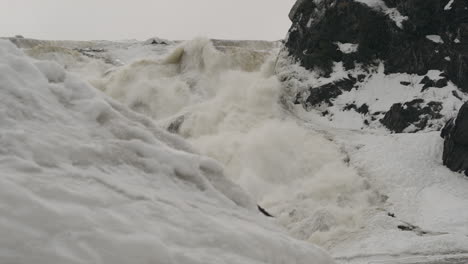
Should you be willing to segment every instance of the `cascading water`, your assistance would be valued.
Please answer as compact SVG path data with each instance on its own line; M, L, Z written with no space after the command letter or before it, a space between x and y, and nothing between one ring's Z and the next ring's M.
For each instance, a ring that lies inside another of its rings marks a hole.
M95 86L136 111L151 117L163 126L187 139L201 153L214 158L225 165L225 174L250 194L257 202L268 210L295 237L314 242L326 247L331 246L338 240L346 239L346 235L361 227L366 213L373 209L380 197L370 189L365 179L345 162L346 156L339 147L318 133L305 126L279 103L285 92L275 74L275 63L279 45L263 42L238 42L215 41L216 47L209 39L197 39L183 43L164 54L152 54L150 58L133 59L124 66L112 67L102 65L90 60L94 69L99 69L93 74L83 71L81 65L64 65L88 80ZM34 57L41 57L40 49L33 49Z
M370 190L366 181L344 162L345 156L338 147L317 133L303 126L287 113L279 102L282 91L281 86L274 73L274 68L276 49L260 52L243 48L218 51L208 39L197 39L182 44L160 61L141 60L115 71L101 81L101 89L116 99L125 103L135 110L146 114L157 120L162 126L169 127L192 143L197 150L222 162L226 168L226 174L248 192L260 204L265 207L296 237L327 246L362 224L362 217L375 203L377 196Z

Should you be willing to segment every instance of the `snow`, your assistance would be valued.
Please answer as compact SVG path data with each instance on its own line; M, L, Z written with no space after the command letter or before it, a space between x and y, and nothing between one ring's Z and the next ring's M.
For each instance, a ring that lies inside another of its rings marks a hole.
M310 244L292 239L279 227L256 212L253 200L241 189L225 177L223 166L217 161L200 155L185 141L158 128L152 120L134 112L95 89L77 75L66 71L54 62L38 61L28 57L8 41L0 40L0 176L0 262L7 263L308 263L333 263L325 253Z
M387 14L395 23L400 29L403 29L403 22L407 20L408 20L408 18L407 16L403 16L396 8L388 8L387 10L386 8L385 14Z
M352 164L368 177L371 185L388 196L388 200L383 211L369 218L370 225L368 229L356 234L353 238L334 249L332 253L336 256L340 255L349 260L355 255L358 259L357 251L364 252L368 255L380 255L380 259L408 256L415 258L425 256L468 252L468 226L465 220L468 215L467 192L468 182L462 175L449 171L441 162L443 140L439 136L437 132L415 134L381 135L341 133L336 135L335 139L349 151ZM407 223L417 226L426 232L422 235L411 232L404 232L395 230L395 226ZM396 218L388 217L387 212L394 214Z
M310 28L311 27L314 20L313 18L310 18L306 26L308 27L306 28Z
M454 2L454 0L450 0L444 8L444 10L451 10L452 8L452 6Z
M430 132L445 124L447 119L436 121L433 128L414 134L411 125L403 134L391 135L382 128L377 121L384 115L376 116L376 122L369 127L363 125L363 120L369 120L367 116L351 111L343 111L343 107L352 102L358 106L366 103L372 112L379 111L387 112L394 103L404 103L420 97L427 102L432 101L442 102L443 108L441 114L448 118L456 116L458 110L466 99L460 100L451 95L454 90L465 99L467 95L463 93L452 83L441 89L429 89L421 92L422 87L421 80L426 76L433 80L443 79L441 71L431 70L423 76L404 74L385 74L385 65L381 64L367 73L358 66L355 70L345 71L341 63L336 63L331 77L323 77L315 71L309 72L281 56L277 68L279 78L286 79L284 101L293 102L298 92L306 93L310 87L316 87L351 76L366 74L366 78L358 87L337 97L333 102L333 106L310 107L308 112L304 110L302 105L294 106L288 103L288 108L298 119L339 146L349 158L350 164L378 195L383 198L382 203L363 212L366 226L344 236L339 240L333 240L327 247L332 255L339 263L442 263L448 258L460 259L462 264L468 257L468 226L466 221L468 208L468 181L460 174L452 172L442 165L443 141L437 132ZM397 226L415 226L415 231L402 231ZM322 118L321 111L329 111L330 115ZM401 85L405 81L410 85Z
M425 103L433 101L442 103L443 108L441 114L448 117L456 115L457 111L468 97L463 93L459 92L458 88L451 82L442 89L430 88L421 92L424 85L420 83L425 76L435 81L443 78L439 70L430 70L423 76L402 73L396 74L385 74L385 65L381 64L367 72L358 66L355 70L346 71L341 62L335 64L332 74L328 77L323 77L315 72L309 72L297 64L293 64L281 58L277 68L279 78L287 78L287 76L294 81L288 81L284 96L286 101L293 102L298 93L302 93L304 98L308 97L309 87L317 87L346 78L350 75L356 77L361 74L368 76L363 82L357 84L357 88L338 96L333 102L333 106L323 105L312 108L306 105L314 114L320 115L324 111L329 111L329 115L322 117L312 116L331 127L343 129L355 129L359 130L367 128L364 122L369 122L371 130L383 128L379 121L384 116L374 116L374 121L370 115L359 114L354 111L347 111L343 109L352 102L358 107L367 104L371 113L379 112L386 113L393 104L410 102L415 99L424 99ZM303 105L289 105L302 119L309 120L311 114L303 110ZM427 130L441 129L446 122L444 118L437 120L430 120L428 125ZM463 101L454 96L454 91L461 95ZM408 82L410 85L403 85L402 82Z
M348 54L357 52L359 45L360 44L346 43L337 42L334 44L338 45L338 49L343 53Z
M427 35L426 38L434 42L434 43L438 43L443 44L444 42L440 36L438 35Z
M395 8L389 8L385 3L383 0L354 0L354 1L362 3L378 11L382 12L390 17L395 23L398 27L402 29L403 27L403 22L407 20L409 18L405 16L404 16Z

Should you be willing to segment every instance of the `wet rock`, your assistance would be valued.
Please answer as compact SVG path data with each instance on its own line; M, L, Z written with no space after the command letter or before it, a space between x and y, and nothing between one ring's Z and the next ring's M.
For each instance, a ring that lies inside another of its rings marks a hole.
M176 134L178 134L180 129L182 125L185 120L185 116L180 116L170 123L167 129L170 132Z
M367 104L364 104L356 110L358 111L356 112L366 115L369 113L369 106Z
M434 86L437 88L442 88L447 86L448 84L448 80L446 79L440 79L436 81Z
M444 139L443 164L453 171L458 172L464 172L468 177L468 103L465 103L461 108L458 114L456 119L452 119L447 122L445 126L442 130L441 135Z
M366 104L364 104L359 107L354 103L350 104L347 104L343 109L344 111L348 111L352 110L356 111L356 112L361 114L366 115L369 113L369 106Z
M342 91L351 91L356 83L356 79L344 79L331 83L318 87L309 89L309 94L305 102L307 107L319 105L325 103L330 106L334 105L333 104L332 100L336 98L344 92ZM300 94L297 96L302 97ZM300 101L298 98L296 101Z
M267 211L259 205L257 205L258 210L264 215L268 217L269 217L273 218L274 216L272 215Z
M357 77L357 78L359 82L363 82L366 78L366 75L362 74L359 74Z
M448 84L448 80L444 78L436 80L433 80L426 76L427 77L424 77L420 84L424 84L424 85L421 91L424 91L431 87L438 88L442 88L447 86Z
M412 132L420 131L426 128L429 119L439 119L443 117L440 113L442 109L442 103L438 102L430 102L425 105L423 99L418 99L402 104L400 103L394 104L391 108L386 114L380 121L383 125L393 132L397 133L401 133L403 132L412 125L413 127Z
M310 89L310 93L306 101L307 106L316 106L321 104L324 103L328 104L329 106L333 106L332 99L334 99L341 95L342 93L341 89L336 85L333 83L332 83L316 88L312 88Z
M454 90L453 92L452 90L452 95L457 98L457 99L462 100L462 99L458 92Z
M426 84L424 85L428 84L433 83L433 79L432 81L428 76L425 76L420 82L420 84Z
M370 63L372 60L385 53L387 44L390 37L389 28L385 14L373 11L364 4L352 1L334 1L326 0L318 3L311 1L298 1L291 12L291 16L293 25L289 32L289 36L286 42L286 46L290 54L299 60L302 66L308 69L318 69L322 71L325 76L330 74L334 61L346 61L345 68L352 67L354 61L366 63ZM338 48L335 42L350 43L359 43L359 47L356 54L343 54Z

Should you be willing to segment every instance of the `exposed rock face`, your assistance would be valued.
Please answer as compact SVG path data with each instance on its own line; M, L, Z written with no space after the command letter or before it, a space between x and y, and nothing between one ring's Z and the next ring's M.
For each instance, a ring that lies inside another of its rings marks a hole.
M323 0L307 1L299 0L291 10L290 17L293 23L286 42L286 46L292 56L298 59L306 69L321 69L324 75L330 74L334 61L344 61L346 68L353 68L356 63L374 63L377 59L385 62L385 69L387 73L403 72L424 75L428 70L435 69L446 72L448 78L462 89L468 92L468 0L454 0L449 6L449 0L385 0L386 5L382 2L379 8L373 8L356 0ZM349 53L344 53L338 49L337 42L359 44L357 52Z
M468 177L468 103L465 103L460 110L456 119L449 120L444 128L441 133L441 135L445 140L444 145L443 158L443 162L447 167L453 171L460 172L464 172Z
M334 82L315 88L309 90L309 94L305 102L301 102L305 105L306 108L313 106L316 106L324 103L330 106L334 104L330 101L343 93L343 91L350 91L355 86L356 80L351 76L348 78L344 79ZM297 103L301 103L299 100Z
M361 115L365 125L379 126L383 125L393 132L415 132L427 129L439 129L443 126L442 118L451 114L467 99L468 85L468 0L298 0L290 12L289 17L293 23L285 43L285 53L304 68L319 76L319 81L304 80L303 72L299 71L289 76L296 76L296 83L286 83L285 90L296 91L295 104L302 103L307 110L315 107L332 118L337 111L354 111ZM392 78L399 78L397 82L392 82ZM348 85L349 81L353 81L352 86ZM367 85L369 80L374 81Z
M429 102L426 106L423 99L417 99L410 102L408 102L402 105L401 103L394 104L391 108L386 114L384 118L380 120L383 125L393 132L399 133L403 132L407 129L409 129L408 132L413 132L424 129L427 125L429 119L438 119L443 116L439 113L442 109L440 102Z

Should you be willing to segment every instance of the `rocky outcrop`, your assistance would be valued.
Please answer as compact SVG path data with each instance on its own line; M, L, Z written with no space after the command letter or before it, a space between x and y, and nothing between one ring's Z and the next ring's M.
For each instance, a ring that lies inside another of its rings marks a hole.
M444 143L443 160L443 164L453 171L458 172L464 172L468 177L468 103L465 103L461 108L456 119L452 119L448 121L446 125L441 132L441 136L445 139Z
M295 58L307 69L320 69L325 76L331 73L333 62L342 60L348 69L354 67L356 63L371 64L378 60L385 62L385 69L387 73L403 72L424 75L430 70L436 69L445 72L450 80L456 84L464 91L468 91L468 1L464 0L426 0L387 0L379 4L379 0L374 1L377 7L371 7L357 0L324 0L308 1L298 0L289 15L293 23L285 44L291 56ZM357 51L351 53L341 52L337 43L352 43L358 45Z
M291 91L290 100L302 105L308 110L315 108L326 114L331 122L337 111L354 111L360 115L365 125L384 126L393 132L416 132L422 130L436 130L443 127L443 116L452 114L467 98L468 86L468 0L298 0L290 12L289 17L293 23L290 29L280 58L285 57L288 64L293 65L296 61L302 68L298 70L290 70L280 64L279 69L290 73L288 78L279 77L285 84L285 91ZM304 77L303 68L311 72L309 77ZM348 79L354 82L349 88ZM340 112L341 119L345 116ZM385 107L392 105L390 109Z
M154 37L149 39L144 42L147 45L167 45L172 44L172 42L168 40L159 38L158 37Z
M356 79L351 76L347 78L330 83L316 88L313 88L308 91L308 95L304 103L300 101L301 96L298 97L298 100L296 100L296 103L303 103L307 109L312 106L317 106L323 104L330 106L334 105L333 104L332 99L336 98L344 92L342 91L349 91L354 88L354 86L356 83Z
M428 119L439 119L443 117L440 113L442 109L442 104L439 102L430 102L425 105L423 99L418 99L402 104L400 103L394 104L391 108L386 114L380 121L383 125L393 132L400 133L405 131L409 132L413 132L423 130L428 124Z

